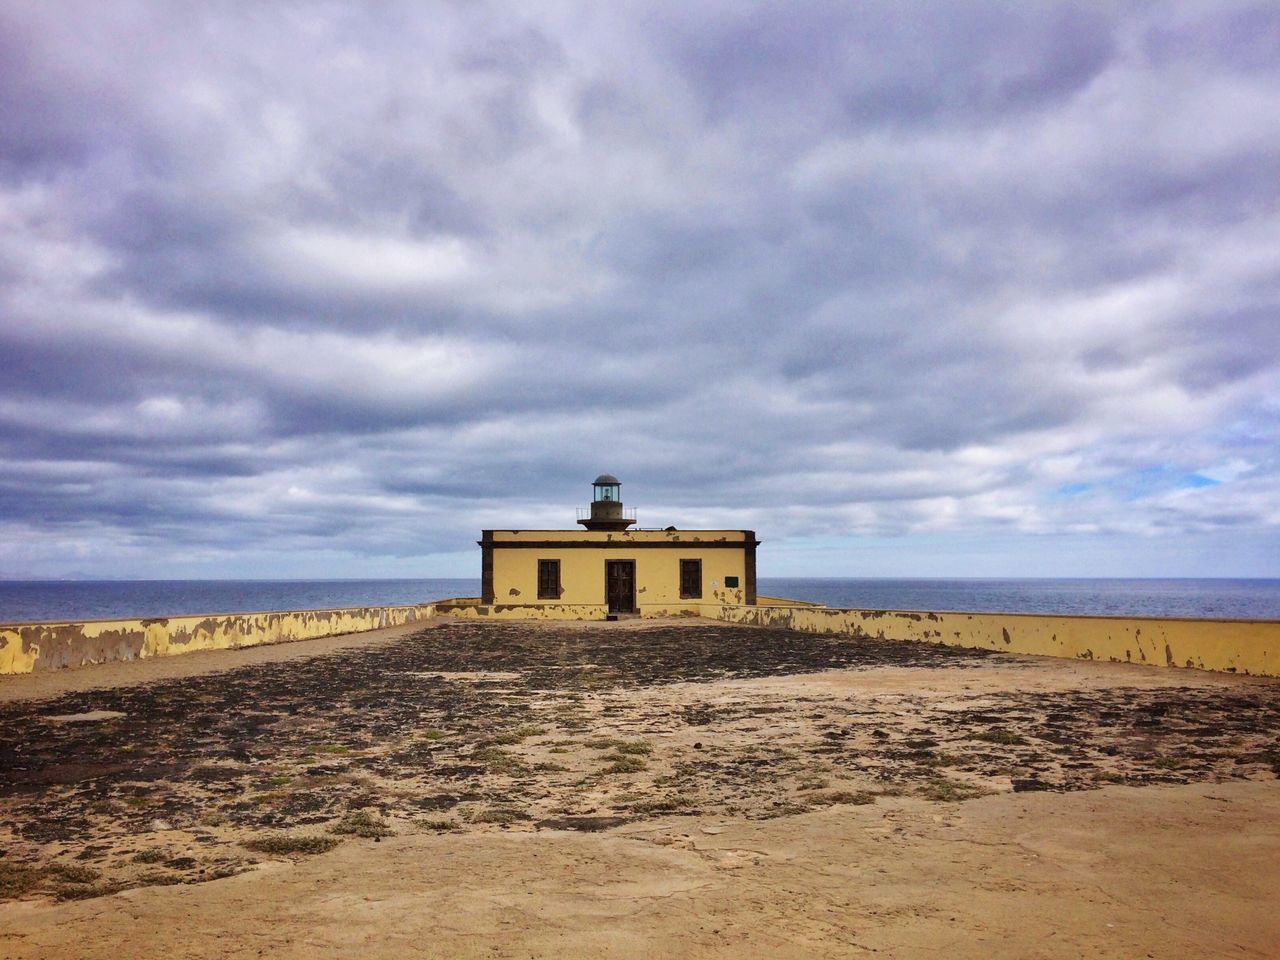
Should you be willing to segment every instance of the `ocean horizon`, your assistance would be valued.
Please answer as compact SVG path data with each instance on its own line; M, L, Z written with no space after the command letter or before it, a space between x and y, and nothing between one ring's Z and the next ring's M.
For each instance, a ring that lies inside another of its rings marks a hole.
M757 583L760 595L822 603L828 606L866 609L1258 620L1280 620L1280 578L797 578L761 577ZM196 580L0 580L0 623L132 618L412 604L464 596L479 596L479 578L399 578L395 579Z

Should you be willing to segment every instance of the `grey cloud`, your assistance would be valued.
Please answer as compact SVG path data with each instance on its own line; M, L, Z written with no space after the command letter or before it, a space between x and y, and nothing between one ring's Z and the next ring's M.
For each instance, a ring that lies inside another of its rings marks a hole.
M941 121L969 126L995 115L1039 107L1077 92L1104 68L1114 53L1113 25L1099 8L1076 5L997 5L919 4L907 12L894 3L847 4L810 4L800 16L791 8L763 5L736 16L717 6L713 15L663 19L659 30L677 34L673 57L702 96L713 120L730 120L735 114L802 117L852 126L922 124Z
M479 526L564 523L600 469L623 475L629 500L654 522L753 524L773 539L784 566L790 538L981 537L1131 537L1137 566L1159 556L1151 538L1233 531L1255 543L1280 542L1274 510L1279 298L1280 67L1267 38L1276 18L1264 4L807 4L794 7L709 3L600 10L568 4L512 12L483 5L306 6L0 5L0 95L11 108L0 142L0 568L52 574L119 555L132 572L311 572L322 554L337 574L431 568L434 556L466 554ZM1143 470L1175 478L1218 467L1225 479L1208 486L1145 490Z

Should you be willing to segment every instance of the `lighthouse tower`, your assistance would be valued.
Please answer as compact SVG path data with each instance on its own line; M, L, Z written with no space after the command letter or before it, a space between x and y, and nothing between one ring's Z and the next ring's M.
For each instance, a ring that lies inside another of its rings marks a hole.
M602 474L593 481L593 497L589 517L577 520L588 530L597 531L624 531L636 520L624 516L623 506L620 496L620 480L609 474Z

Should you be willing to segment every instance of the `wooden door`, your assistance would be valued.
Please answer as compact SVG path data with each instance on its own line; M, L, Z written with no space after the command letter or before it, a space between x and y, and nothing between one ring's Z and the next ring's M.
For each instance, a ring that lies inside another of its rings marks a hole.
M605 564L606 596L609 613L636 613L635 600L635 562L631 560L607 560Z

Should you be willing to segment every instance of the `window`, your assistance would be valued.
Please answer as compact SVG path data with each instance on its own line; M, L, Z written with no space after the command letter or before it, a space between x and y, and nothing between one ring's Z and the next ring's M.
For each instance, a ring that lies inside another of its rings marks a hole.
M560 572L560 560L538 560L538 599L559 599L561 595Z
M701 560L680 560L680 598L685 599L694 599L702 597L702 567Z
M724 578L725 588L739 588L739 577L735 576L727 576Z

